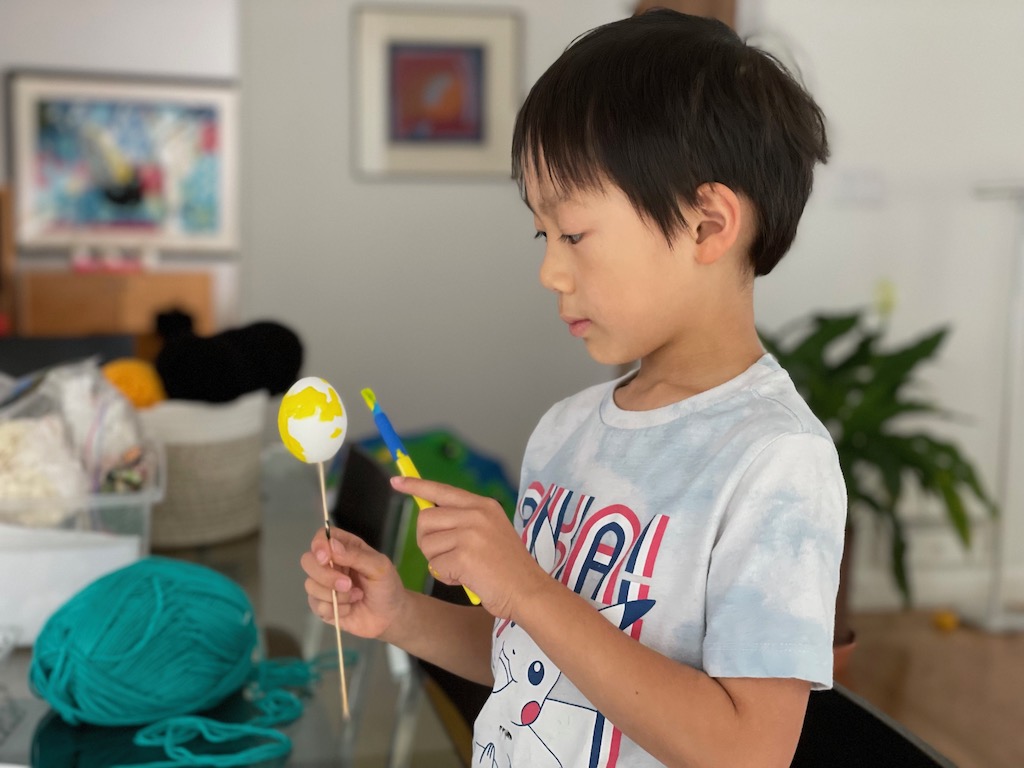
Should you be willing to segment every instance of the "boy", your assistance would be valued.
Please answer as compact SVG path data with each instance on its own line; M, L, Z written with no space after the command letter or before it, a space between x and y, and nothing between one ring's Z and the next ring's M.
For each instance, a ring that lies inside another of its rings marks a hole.
M601 364L641 361L636 372L559 402L542 418L526 449L513 528L496 502L428 480L395 479L393 487L436 503L418 517L418 543L441 582L464 584L482 598L483 609L450 605L404 590L389 560L340 530L329 547L321 531L302 560L311 610L331 621L331 586L338 590L343 630L380 639L493 689L474 726L474 764L493 766L788 766L795 750L810 688L830 687L832 624L845 517L845 490L832 440L795 391L787 374L761 349L753 319L753 277L769 272L790 246L811 188L813 165L828 156L822 115L813 101L773 60L746 45L722 23L659 10L600 27L575 41L538 81L518 114L512 166L545 248L539 280L557 296L560 317ZM330 571L330 558L346 573Z

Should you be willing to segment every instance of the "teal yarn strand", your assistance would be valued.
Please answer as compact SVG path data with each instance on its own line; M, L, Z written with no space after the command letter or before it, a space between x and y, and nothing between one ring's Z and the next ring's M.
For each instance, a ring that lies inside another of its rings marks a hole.
M119 766L117 768L178 768L182 766L210 766L214 768L226 768L234 766L248 766L288 755L291 750L291 740L285 735L272 729L243 724L226 724L200 717L176 717L141 729L135 737L135 743L140 746L163 747L170 760ZM186 745L198 739L214 744L252 738L266 739L265 742L234 753L215 754L193 753Z
M251 602L239 585L207 567L165 558L149 557L94 581L52 615L36 640L29 676L31 685L68 724L141 725L209 709L243 686L251 676L258 634Z
M267 728L259 728L251 725L222 723L204 718L187 717L172 719L143 728L135 736L135 743L141 746L162 746L170 760L159 762L117 766L117 768L179 768L183 766L210 766L214 768L228 768L232 766L250 766L270 760L286 757L292 750L292 740L282 732ZM214 755L192 753L185 744L200 738L210 744L252 738L267 739L262 743L251 746L239 752Z

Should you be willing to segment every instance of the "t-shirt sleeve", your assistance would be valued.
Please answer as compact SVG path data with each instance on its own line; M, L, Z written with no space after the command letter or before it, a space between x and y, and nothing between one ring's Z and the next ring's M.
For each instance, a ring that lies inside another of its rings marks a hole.
M811 682L814 689L832 687L832 644L835 604L846 517L846 492L833 443L824 436L800 432L779 437L765 447L744 471L725 510L710 560L706 599L706 630L703 652L704 670L713 677L754 677L797 678Z

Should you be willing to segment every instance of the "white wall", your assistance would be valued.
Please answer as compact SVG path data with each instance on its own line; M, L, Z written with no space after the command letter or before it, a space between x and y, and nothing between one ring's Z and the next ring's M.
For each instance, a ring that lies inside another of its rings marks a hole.
M372 386L398 429L406 432L439 425L449 426L478 448L500 458L517 483L521 453L534 423L550 403L608 375L608 370L593 363L558 322L555 299L536 282L542 249L532 239L532 220L511 181L359 181L352 176L351 52L350 19L356 3L345 0L247 0L242 4L243 154L248 206L243 219L244 248L243 305L247 318L274 317L297 329L307 348L305 372L332 380L350 409L352 436L373 435L373 425L357 393ZM522 12L525 55L523 91L580 31L623 15L623 0L587 0L568 15L561 4L538 0L474 3L470 5L512 8Z
M1024 181L1024 105L1019 84L1024 80L1024 4L1010 0L983 0L971 3L924 0L831 0L825 4L796 0L765 0L755 4L750 23L797 62L828 117L834 158L820 173L793 252L759 287L758 309L764 325L771 328L808 311L871 304L877 280L895 282L898 298L892 329L893 342L902 342L945 323L953 331L936 364L926 369L924 392L961 417L935 431L956 440L978 466L987 487L996 493L1000 428L1006 417L1001 400L1013 257L1013 214L1009 202L980 202L971 191L981 182L1014 178ZM923 522L913 532L911 560L918 564L917 581L922 603L977 605L984 594L986 539L980 534L975 555L964 558L945 525L935 529L936 510L925 507L906 511ZM1010 492L1007 541L1018 596L1024 594L1024 477L1018 459ZM862 606L891 601L884 548L865 557L880 568L863 568L854 597ZM1013 436L1015 457L1024 456L1024 423L1018 418ZM1024 392L1015 392L1018 414L1024 403Z

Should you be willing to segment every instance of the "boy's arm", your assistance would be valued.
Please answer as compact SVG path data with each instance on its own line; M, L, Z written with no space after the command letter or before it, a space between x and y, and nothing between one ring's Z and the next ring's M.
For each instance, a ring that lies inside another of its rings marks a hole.
M541 578L519 594L512 617L591 703L625 734L659 760L672 766L789 766L797 744L811 684L796 679L712 678L703 672L670 659L636 641L611 624L580 597L551 578Z
M471 681L489 686L494 683L491 667L491 635L494 619L487 611L479 607L455 605L421 593L407 591L401 611L387 631L379 638L415 656Z

